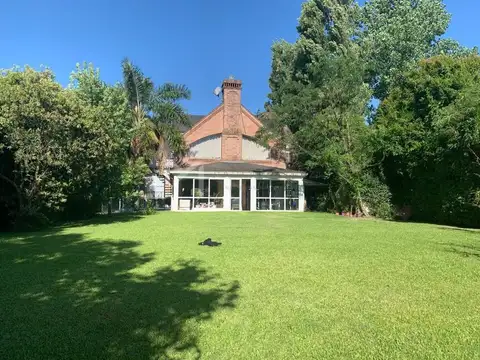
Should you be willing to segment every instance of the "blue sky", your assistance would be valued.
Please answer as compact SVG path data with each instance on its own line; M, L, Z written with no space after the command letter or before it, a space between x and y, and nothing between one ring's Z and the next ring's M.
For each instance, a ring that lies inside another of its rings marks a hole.
M42 64L52 68L60 82L66 86L70 74L77 62L88 61L100 68L102 77L106 82L113 83L121 79L120 64L123 57L127 56L158 84L168 81L186 84L192 91L192 100L185 104L191 114L206 114L219 103L212 91L224 79L231 75L244 81L243 104L253 112L262 108L269 90L268 85L271 55L270 48L273 42L278 39L295 40L297 20L303 0L145 0L85 0L81 1L61 0L26 0L19 2L4 0L1 7L0 31L2 38L0 45L0 68L29 64L37 68ZM447 35L470 47L479 45L480 23L478 19L480 4L478 0L445 0L447 7L453 18Z

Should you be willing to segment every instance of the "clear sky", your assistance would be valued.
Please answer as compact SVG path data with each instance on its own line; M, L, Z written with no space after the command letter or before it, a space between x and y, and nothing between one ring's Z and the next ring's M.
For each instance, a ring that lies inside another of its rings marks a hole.
M270 47L275 40L282 39L294 41L296 37L296 25L303 0L85 0L81 1L61 0L25 0L21 1L3 0L0 9L0 68L8 68L14 65L29 65L37 68L42 64L52 68L60 82L66 86L70 73L78 62L88 61L99 67L104 80L112 84L121 80L120 62L126 55L158 84L168 81L186 84L192 91L192 100L185 104L191 114L206 114L218 104L218 100L213 94L213 90L225 78L231 75L244 81L243 104L253 112L262 109L269 90L268 85L271 56ZM453 18L447 35L470 47L480 45L480 23L478 19L480 4L479 0L445 0L446 5Z

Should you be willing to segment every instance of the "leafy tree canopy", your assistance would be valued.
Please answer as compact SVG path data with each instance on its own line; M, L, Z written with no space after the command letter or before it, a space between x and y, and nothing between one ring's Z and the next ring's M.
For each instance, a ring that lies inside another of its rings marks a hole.
M298 28L299 38L293 45L282 41L273 46L272 74L270 80L272 91L265 116L266 127L260 133L261 138L274 139L276 146L289 152L291 165L308 171L312 177L327 183L329 187L325 207L339 211L355 211L359 213L389 216L389 190L378 180L377 172L372 163L372 152L368 145L370 133L365 121L371 92L364 80L365 71L356 37L360 8L354 1L319 1L307 1L303 6Z
M28 67L24 69L6 70L0 78L0 106L2 110L0 116L0 151L1 181L15 191L3 193L5 206L12 219L19 219L25 223L41 218L45 219L51 214L75 209L77 216L79 211L91 212L107 194L114 177L119 174L124 158L126 131L121 122L125 115L125 99L120 88L109 88L100 81L92 68L79 68L72 76L76 84L67 90L55 82L53 73L49 70L36 71ZM72 206L81 203L81 207Z
M458 58L447 56L440 56L420 62L418 67L406 73L402 81L393 86L390 94L380 106L374 125L376 134L378 157L382 158L389 184L394 194L394 199L397 204L412 207L414 217L424 220L464 225L479 226L478 196L480 188L480 106L478 101L480 94L480 56L473 56Z
M167 159L171 153L180 158L186 153L187 149L182 134L179 130L179 126L190 127L188 114L179 102L190 99L191 94L189 89L184 85L168 83L155 87L151 79L145 76L141 70L128 59L124 59L122 63L123 77L123 86L128 99L131 124L134 130L134 134L131 140L131 157L133 162L142 157L147 163L154 162L162 174Z

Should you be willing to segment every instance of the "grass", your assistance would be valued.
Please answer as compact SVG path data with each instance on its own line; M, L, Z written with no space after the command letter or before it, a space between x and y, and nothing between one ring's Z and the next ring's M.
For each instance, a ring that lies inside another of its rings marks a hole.
M324 214L256 213L164 213L142 218L120 217L36 233L2 235L0 242L0 359L372 359L480 359L480 232L428 225L347 219ZM207 248L196 245L208 236L224 243L220 248Z

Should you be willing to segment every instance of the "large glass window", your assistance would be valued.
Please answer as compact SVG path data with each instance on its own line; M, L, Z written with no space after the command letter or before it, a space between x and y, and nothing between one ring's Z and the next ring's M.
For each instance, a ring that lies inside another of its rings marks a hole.
M299 204L299 186L298 181L284 180L257 180L257 201L256 206L257 210L288 210L290 211L299 209L298 202Z
M284 204L285 200L283 199L271 199L271 209L274 210L284 210Z
M270 210L269 199L258 199L257 197L257 210Z
M286 210L298 210L298 199L286 199Z
M208 200L209 186L209 180L207 179L194 179L195 185L195 197L202 198L207 198Z
M224 192L224 179L179 179L179 202L178 207L180 210L197 209L208 209L223 208L224 206L223 200Z
M210 197L215 198L222 198L224 195L224 182L223 180L211 179L210 182Z
M192 197L193 195L193 179L180 179L179 182L179 196L182 197Z
M257 180L257 197L256 206L257 210L269 210L270 208L270 180Z
M269 198L270 196L270 180L258 180L257 183L257 198Z
M297 198L299 197L299 193L298 188L299 190L298 181L286 181L286 197L289 198Z
M271 193L271 197L274 198L284 198L285 196L284 190L285 188L285 182L276 180L274 182L272 179L271 184L271 189L272 189Z

